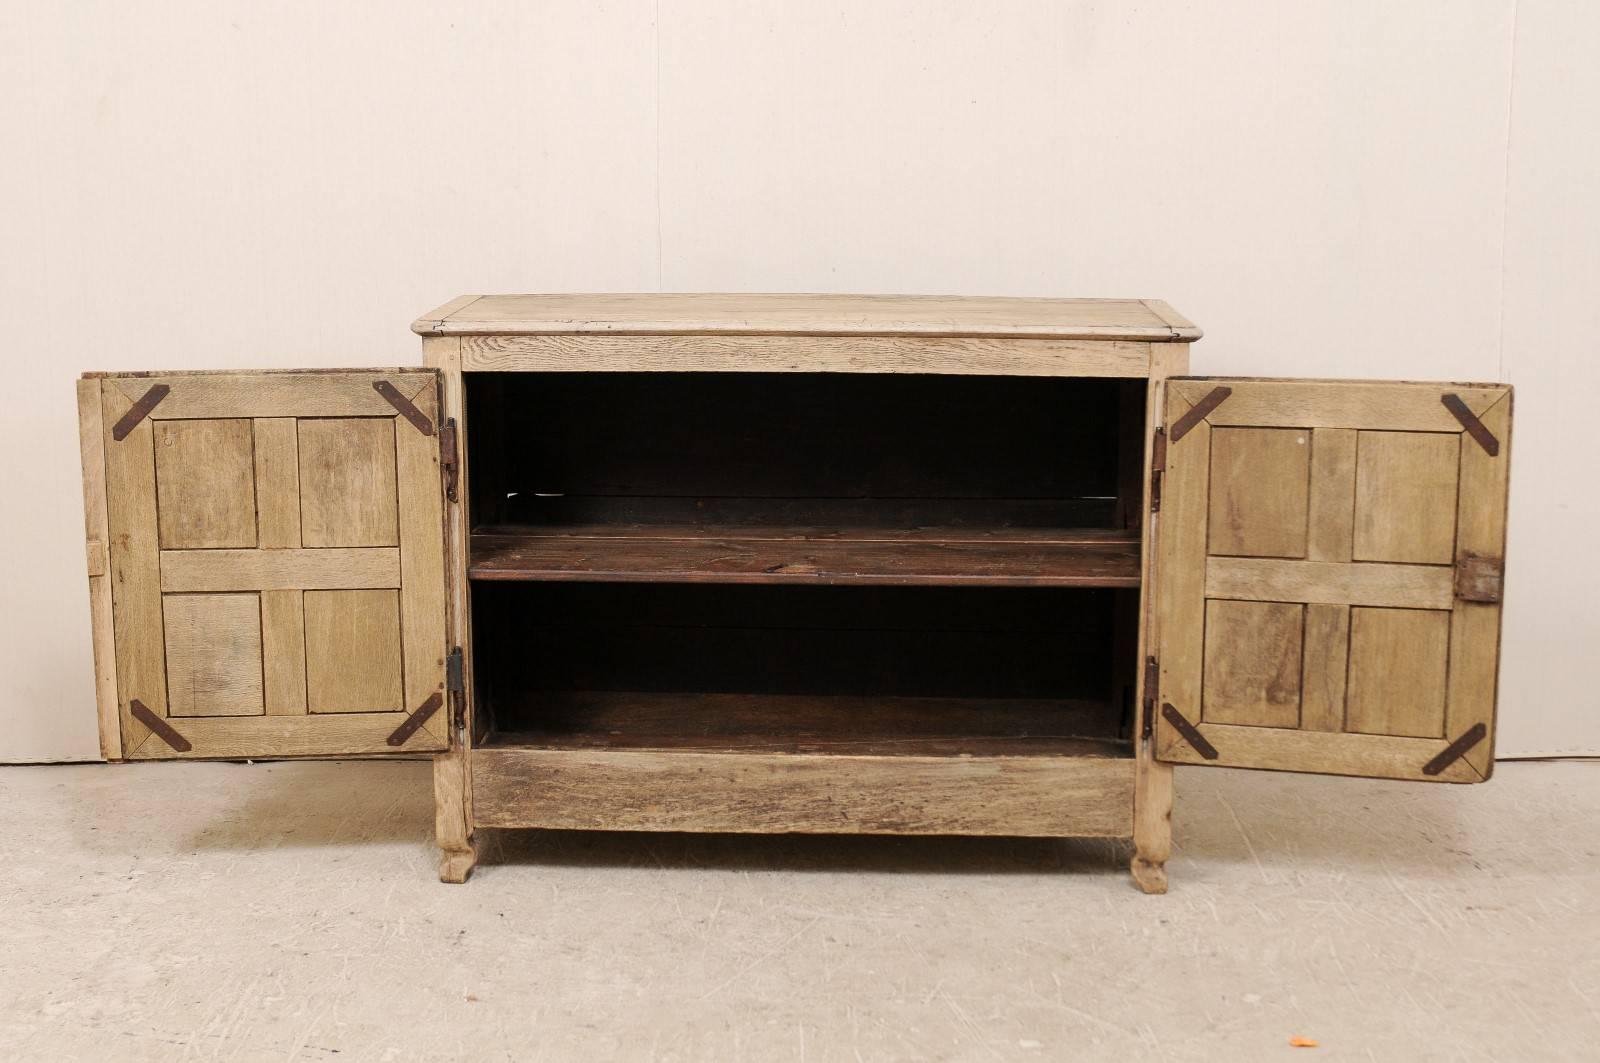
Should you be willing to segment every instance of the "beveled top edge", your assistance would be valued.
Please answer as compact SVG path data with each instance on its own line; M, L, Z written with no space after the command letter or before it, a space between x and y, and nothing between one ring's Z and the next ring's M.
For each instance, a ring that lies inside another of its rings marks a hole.
M599 294L463 295L419 318L411 328L421 335L484 334L677 334L942 335L1186 342L1199 339L1204 333L1160 299L1069 299L1010 297L818 294L619 293Z

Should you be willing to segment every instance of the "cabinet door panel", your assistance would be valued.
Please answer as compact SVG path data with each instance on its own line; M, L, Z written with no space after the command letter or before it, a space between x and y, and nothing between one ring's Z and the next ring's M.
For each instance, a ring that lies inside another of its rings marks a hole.
M448 746L447 716L438 710L444 690L445 614L442 494L438 461L438 375L433 369L374 372L209 373L86 379L99 392L104 477L116 690L122 754L128 758L297 756L434 751ZM397 746L388 740L419 709L425 721Z
M1152 714L1157 757L1172 762L1458 782L1480 782L1491 773L1512 397L1508 386L1176 378L1168 383L1165 415L1168 435L1157 549L1159 708Z

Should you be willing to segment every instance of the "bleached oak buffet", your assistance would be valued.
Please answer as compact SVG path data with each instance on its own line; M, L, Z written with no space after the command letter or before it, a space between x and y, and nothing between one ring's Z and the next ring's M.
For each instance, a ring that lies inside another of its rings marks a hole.
M1491 774L1511 398L1506 386L1186 377L1195 327L1159 301L825 296L464 296L419 320L427 369L87 375L78 384L101 737L108 760L434 754L441 877L467 878L476 827L1132 837L1137 885L1164 890L1174 764L1202 764L1452 782L1479 782Z

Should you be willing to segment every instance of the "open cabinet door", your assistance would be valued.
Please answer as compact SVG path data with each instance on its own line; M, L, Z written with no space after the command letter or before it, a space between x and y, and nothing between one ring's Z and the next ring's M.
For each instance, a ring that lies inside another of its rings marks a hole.
M242 758L436 751L448 746L448 714L445 710L446 611L437 371L402 369L379 371L220 373L84 377L79 390L90 533L89 554L104 749L114 758Z
M1167 384L1165 460L1158 524L1158 686L1152 714L1156 757L1168 762L1453 782L1483 782L1492 768L1511 405L1510 387L1485 385L1175 378Z

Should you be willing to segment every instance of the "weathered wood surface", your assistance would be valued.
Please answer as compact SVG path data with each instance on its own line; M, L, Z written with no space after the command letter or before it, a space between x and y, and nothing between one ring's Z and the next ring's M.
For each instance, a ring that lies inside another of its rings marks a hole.
M1142 377L1149 372L1151 344L1118 340L1008 339L977 337L733 335L556 335L471 335L462 337L463 363L466 371L577 372L695 372L858 373L1037 376Z
M1145 714L1154 708L1157 691L1147 688L1147 683L1159 684L1159 675L1149 673L1144 664L1158 651L1162 600L1159 590L1160 555L1157 545L1163 523L1155 506L1154 474L1164 459L1167 378L1188 371L1188 344L1171 344L1153 350L1150 378L1144 389L1141 460L1139 466L1142 483L1138 495L1139 507L1136 525L1141 531L1141 560L1143 579L1140 593L1134 690L1135 788L1134 852L1129 867L1137 888L1150 895L1167 892L1165 864L1170 855L1172 842L1171 817L1174 793L1173 766L1157 759L1154 740L1145 734ZM1163 446L1159 462L1155 431L1163 430Z
M152 740L147 720L166 721L190 746L182 755L197 757L324 755L396 752L385 740L406 715L443 687L445 610L440 486L435 435L437 374L429 370L133 375L86 378L82 392L98 397L99 425L123 424L122 439L100 438L105 504L106 581L110 590L122 753L143 758L177 755L170 742ZM448 726L442 714L401 746L401 753L445 748ZM383 382L418 407L429 434L401 416L372 385ZM128 413L157 384L166 389L160 402ZM86 477L97 475L87 448Z
M1002 336L1077 339L1119 339L1163 342L1197 340L1202 332L1166 304L1153 300L818 294L693 294L602 294L490 295L461 297L419 318L411 327L420 334L667 333L753 334Z
M1458 599L1457 566L1503 561L1511 392L1500 385L1228 380L1231 393L1167 452L1168 503L1162 518L1162 696L1218 754L1204 759L1170 722L1158 718L1155 737L1162 758L1182 762L1447 781L1477 781L1488 776L1492 743L1481 742L1435 777L1422 767L1479 724L1492 733L1498 650L1499 603ZM1167 417L1180 416L1220 384L1210 379L1174 382ZM1464 423L1451 409L1457 399L1498 443L1491 449L1464 435Z
M676 528L657 535L636 526L616 535L594 526L582 533L553 529L549 535L534 527L519 535L473 535L470 574L476 580L536 580L852 584L968 584L998 586L1137 586L1140 581L1138 540L1124 533L1034 530L986 536L924 529L901 536L889 530L826 532L820 529Z
M86 548L98 730L101 755L108 760L121 760L123 752L117 690L115 645L109 551L110 533L108 528L105 437L102 390L99 380L81 379L77 383L80 452L82 461Z
M1117 716L1107 703L1089 700L958 697L907 697L586 691L553 691L534 694L535 718L513 732L496 732L495 743L555 749L658 749L895 755L1126 756L1130 746L1117 735Z
M1134 762L1128 758L854 756L662 751L556 750L488 746L472 750L471 763L474 821L478 826L624 830L1052 836L1129 836L1132 827Z

